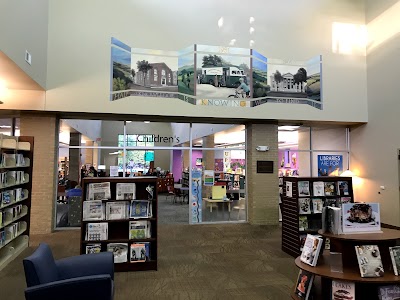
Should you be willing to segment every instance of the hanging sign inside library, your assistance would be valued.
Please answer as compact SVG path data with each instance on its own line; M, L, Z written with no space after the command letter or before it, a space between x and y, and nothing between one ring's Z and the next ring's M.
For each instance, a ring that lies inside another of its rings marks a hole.
M133 48L112 37L111 42L111 79L110 100L115 101L129 97L136 97L177 98L192 105L238 107L255 107L268 103L295 104L305 104L321 110L323 109L321 86L322 57L318 56L306 61L293 61L268 58L253 49L223 47L202 45L194 45L179 51L167 51Z

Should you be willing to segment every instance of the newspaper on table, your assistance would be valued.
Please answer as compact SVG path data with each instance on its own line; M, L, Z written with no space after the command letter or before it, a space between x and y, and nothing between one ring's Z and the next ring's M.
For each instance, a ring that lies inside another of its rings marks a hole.
M99 200L110 199L111 197L110 182L103 182L101 183L91 183L88 185L87 196L87 200Z
M117 183L116 186L116 200L135 200L136 198L136 184L134 183Z

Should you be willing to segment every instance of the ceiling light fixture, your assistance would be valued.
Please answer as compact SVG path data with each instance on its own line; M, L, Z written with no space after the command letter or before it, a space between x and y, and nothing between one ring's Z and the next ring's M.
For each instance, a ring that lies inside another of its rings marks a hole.
M235 42L236 44L236 39L232 39L229 44L230 46L234 46Z
M126 123L131 123L133 121L126 121Z
M249 32L251 34L253 34L255 30L255 28L254 27L250 27Z
M251 24L254 23L255 19L254 17L250 17L249 20L250 25Z
M297 130L300 126L293 126L286 125L282 126L278 126L278 130L281 131L293 131Z
M150 123L150 121L144 121L145 125L146 124Z
M224 18L222 16L218 21L217 23L219 28L221 28L222 27L224 22Z
M255 43L254 40L250 40L249 44L251 48L253 46L254 46Z

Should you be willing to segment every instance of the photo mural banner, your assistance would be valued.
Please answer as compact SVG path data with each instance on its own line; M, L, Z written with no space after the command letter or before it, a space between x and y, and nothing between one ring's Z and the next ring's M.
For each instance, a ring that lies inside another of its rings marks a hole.
M202 45L194 45L178 51L168 51L133 48L112 37L111 42L111 88L110 97L111 101L133 96L168 98L177 98L193 105L239 107L254 107L267 103L306 104L319 109L323 109L321 82L322 60L321 56L314 57L308 61L292 61L268 58L253 49L223 47Z

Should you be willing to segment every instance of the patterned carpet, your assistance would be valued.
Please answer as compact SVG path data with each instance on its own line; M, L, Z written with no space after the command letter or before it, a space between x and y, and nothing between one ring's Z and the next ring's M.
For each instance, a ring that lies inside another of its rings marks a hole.
M116 287L115 300L134 299L174 299L181 300L246 299L283 300L290 299L290 294L297 276L297 269L294 264L294 259L280 250L281 236L281 229L277 227L253 226L246 224L198 225L161 225L159 227L159 255L158 271L117 273L115 281ZM8 300L23 299L23 290L25 286L25 282L22 264L22 258L30 254L40 241L44 241L50 244L56 258L79 254L79 231L62 231L46 235L31 237L31 248L27 249L22 255L0 272L0 298Z

